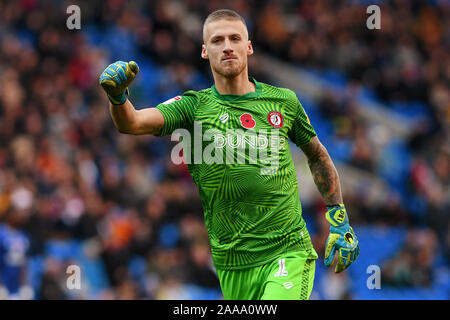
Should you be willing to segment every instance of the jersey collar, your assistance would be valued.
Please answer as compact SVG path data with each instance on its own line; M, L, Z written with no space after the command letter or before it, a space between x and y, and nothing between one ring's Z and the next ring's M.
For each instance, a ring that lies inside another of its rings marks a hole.
M213 84L212 89L213 94L218 98L225 101L233 101L231 102L246 100L258 97L261 93L261 84L254 79L253 77L249 77L249 80L255 84L255 91L250 92L243 95L229 94L220 94L217 90L215 84Z

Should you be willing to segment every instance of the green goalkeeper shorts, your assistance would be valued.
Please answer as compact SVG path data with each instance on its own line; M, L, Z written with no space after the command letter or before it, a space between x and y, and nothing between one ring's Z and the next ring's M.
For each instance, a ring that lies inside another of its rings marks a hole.
M308 300L312 290L315 272L315 259L317 259L317 254L312 248L312 251L303 251L295 252L281 256L269 263L257 267L239 270L217 270L218 275L224 299L229 300Z

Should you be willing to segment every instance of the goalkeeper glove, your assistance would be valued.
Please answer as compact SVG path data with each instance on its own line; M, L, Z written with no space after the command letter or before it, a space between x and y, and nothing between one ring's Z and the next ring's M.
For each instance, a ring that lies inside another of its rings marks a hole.
M135 78L139 70L137 63L133 61L127 62L120 61L116 61L108 66L100 76L99 78L99 82L102 87L105 91L110 101L114 105L119 105L125 103L126 99L129 94L128 87Z
M335 269L335 273L338 273L344 270L357 259L360 251L358 240L352 228L349 224L349 222L345 207L342 203L331 207L327 206L326 218L330 225L330 233L326 242L325 257L324 263L326 267L330 267L332 264L335 256L335 252L338 251L338 262Z

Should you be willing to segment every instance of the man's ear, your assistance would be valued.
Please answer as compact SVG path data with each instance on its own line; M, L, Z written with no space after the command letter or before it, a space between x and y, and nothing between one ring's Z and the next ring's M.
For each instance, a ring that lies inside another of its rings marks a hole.
M252 55L254 52L251 41L252 40L248 40L248 44L247 53L248 56Z
M205 43L204 45L203 43L202 48L201 56L203 59L207 59L209 58L207 52Z

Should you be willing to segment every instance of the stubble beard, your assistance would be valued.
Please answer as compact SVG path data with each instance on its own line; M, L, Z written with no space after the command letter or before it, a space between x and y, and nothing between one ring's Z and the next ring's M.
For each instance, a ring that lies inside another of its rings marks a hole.
M245 64L240 62L237 64L232 66L226 67L216 66L218 67L211 66L214 72L225 78L230 79L234 78L241 74L245 69Z

